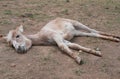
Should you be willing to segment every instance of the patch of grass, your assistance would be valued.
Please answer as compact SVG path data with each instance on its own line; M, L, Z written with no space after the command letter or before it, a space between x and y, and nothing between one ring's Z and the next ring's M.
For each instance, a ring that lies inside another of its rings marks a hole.
M57 60L53 58L49 55L43 58L44 64L48 63L46 62L51 62L57 64L55 65L60 65L60 64Z
M99 43L100 39L96 38L89 37L87 38L86 39L86 44L92 44Z
M4 74L4 76L8 76L10 73L8 72L12 72L11 69L7 68L3 68L1 69L0 70L0 75ZM4 65L3 67L5 67Z
M102 67L106 67L108 65L104 64L103 63Z
M120 62L120 56L118 56L117 60L119 60Z
M120 74L120 71L116 72L119 74Z
M7 25L13 23L9 20L1 20L0 23L2 25Z
M70 2L70 0L66 0L66 2Z
M115 12L120 13L120 2L113 0L106 0L105 2L104 0L104 5L103 5L106 10L106 12L113 13L115 13L113 12L117 13Z
M86 13L88 17L94 16L91 14L93 13L87 12L89 13Z
M12 11L10 10L5 10L4 13L6 15L12 15Z
M0 70L0 74L3 74L7 72L8 71L6 71L2 69Z
M46 14L40 13L25 13L18 16L21 16L19 17L25 18L29 18L34 20L43 21L46 19L50 18L52 17Z
M107 65L104 63L102 65L101 71L105 73L109 72L108 71Z
M78 76L80 76L84 73L86 72L80 69L77 70L75 70L75 74Z
M31 13L25 13L21 15L21 17L26 18L34 18L34 15Z
M44 61L47 61L51 59L48 57L43 58Z
M65 9L61 11L62 14L69 15L69 13L68 9Z

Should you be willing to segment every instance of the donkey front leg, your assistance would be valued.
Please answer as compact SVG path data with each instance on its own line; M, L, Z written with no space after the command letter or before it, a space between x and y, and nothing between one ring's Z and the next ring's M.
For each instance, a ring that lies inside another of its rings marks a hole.
M94 55L102 57L100 56L102 56L100 51L96 51L89 48L84 47L78 44L72 43L68 41L66 41L66 43L70 48L78 50L82 50L83 51Z
M71 57L74 59L75 59L75 61L79 64L81 64L81 59L78 55L77 53L72 52L69 48L63 41L62 37L56 36L58 37L54 37L54 40L57 44L60 49L66 53Z

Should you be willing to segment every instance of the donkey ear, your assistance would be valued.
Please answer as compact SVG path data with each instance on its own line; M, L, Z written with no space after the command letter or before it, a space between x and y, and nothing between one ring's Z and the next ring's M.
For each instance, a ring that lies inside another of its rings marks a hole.
M8 35L3 37L8 43L12 38L12 31L9 31Z
M6 35L5 36L1 36L1 39L8 41L6 42L10 42L10 41L12 38L12 31L8 31L10 32Z
M20 25L18 28L18 31L23 32L24 31L23 26L24 25Z

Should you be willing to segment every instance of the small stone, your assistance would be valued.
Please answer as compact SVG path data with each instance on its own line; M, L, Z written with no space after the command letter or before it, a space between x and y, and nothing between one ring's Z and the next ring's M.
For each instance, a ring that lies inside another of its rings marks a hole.
M13 63L12 62L11 67L16 67L16 65L17 64Z
M84 52L81 50L79 50L79 53Z
M96 51L100 51L100 48L96 47L98 48L95 48Z
M29 66L31 66L30 62L28 65Z

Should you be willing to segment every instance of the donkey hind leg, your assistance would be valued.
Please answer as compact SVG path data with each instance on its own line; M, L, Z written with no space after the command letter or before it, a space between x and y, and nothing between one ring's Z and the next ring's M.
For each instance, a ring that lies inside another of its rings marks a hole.
M113 40L115 39L118 43L120 41L120 36L112 35L114 34L109 34L99 31L98 31L94 29L92 29L88 27L77 21L73 20L71 20L71 21L75 28L80 29L82 29L91 33L96 33L100 35L99 37L104 38L102 39L107 39L115 41ZM119 38L119 41L118 40Z
M89 48L84 47L78 44L69 42L70 41L67 41L65 42L68 46L69 47L76 50L81 50L88 53L98 56L102 57L100 56L102 56L100 51L96 51Z
M101 38L105 39L103 38L108 39L110 38L112 41L111 37L112 38L115 39L113 38L117 39L115 38L120 39L120 36L112 35L114 34L109 34L99 31L98 31L94 29L92 29L88 27L77 21L74 21L73 19L73 24L75 28L80 29L82 29L91 33L96 33L101 35ZM108 36L109 36L109 37L108 38Z
M111 36L111 37L120 39L120 36L115 35L106 33L104 32L99 32L99 34L106 36Z
M53 38L54 40L57 44L60 49L66 53L71 57L74 59L75 59L75 61L79 64L81 64L81 58L78 56L79 54L72 52L69 48L64 42L63 40L64 40L61 36L57 35L59 36L56 36Z
M118 38L120 41L120 36L112 35L114 34L109 34L99 31L98 31L94 29L92 29L86 26L79 22L75 20L65 19L70 22L71 22L76 29L77 30L82 29L88 32L92 33L96 33L101 35L101 38L105 39L109 39L110 37L110 40L112 40L115 38L118 42ZM107 37L108 35L109 37ZM111 38L112 38L113 39L111 39Z
M81 29L88 32L94 33L98 33L100 32L94 29L92 29L85 25L75 20L65 19L70 22L71 22L76 29L77 30Z
M104 35L102 35L98 33L89 33L81 32L76 30L74 33L75 33L75 36L82 36L95 37L104 39L113 41L118 42L120 42L120 39L110 36Z

